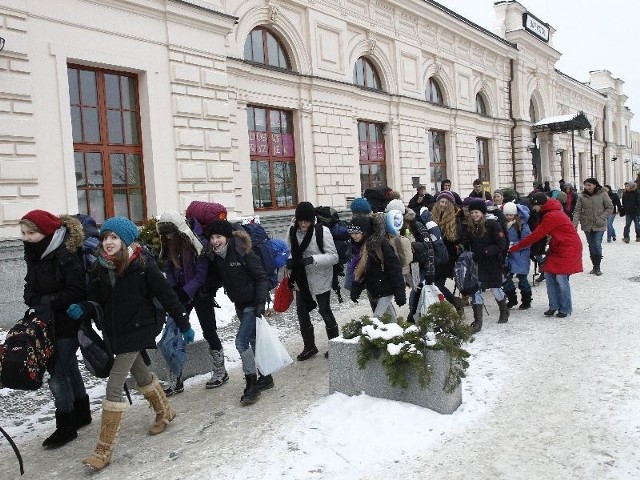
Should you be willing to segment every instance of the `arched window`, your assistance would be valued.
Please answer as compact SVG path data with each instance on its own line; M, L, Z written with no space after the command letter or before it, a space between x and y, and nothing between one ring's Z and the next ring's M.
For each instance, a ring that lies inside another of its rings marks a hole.
M244 51L244 59L250 61L284 69L291 70L291 66L285 49L280 40L269 30L263 27L256 27L248 36L245 42Z
M382 89L380 78L374 65L369 60L364 57L360 57L355 64L353 74L353 82L355 85L378 90Z
M431 103L439 105L444 105L444 100L440 86L438 82L432 77L428 81L426 93L426 100Z
M538 121L536 109L533 100L530 100L529 112L530 118L531 123L535 123Z
M479 115L487 116L487 112L486 103L480 92L476 96L476 113L481 114Z

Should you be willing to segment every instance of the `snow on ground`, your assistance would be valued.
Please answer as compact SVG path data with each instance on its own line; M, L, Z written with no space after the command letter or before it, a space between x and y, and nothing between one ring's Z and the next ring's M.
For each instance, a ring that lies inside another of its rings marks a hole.
M321 355L306 362L297 362L274 376L276 387L263 393L258 404L243 408L238 403L243 384L233 341L233 312L218 299L227 315L217 312L226 352L235 367L228 385L210 392L203 389L206 375L188 380L186 392L172 398L179 415L165 434L151 438L143 433L152 416L139 397L128 413L113 464L99 476L105 478L194 479L198 478L335 479L437 478L442 479L640 479L640 358L640 327L636 313L640 284L631 280L639 275L640 244L604 243L603 277L583 273L571 277L575 313L566 319L546 318L541 313L547 309L545 284L534 288L533 309L526 311L513 310L508 325L496 325L497 309L489 293L485 297L490 316L485 315L485 326L468 348L472 356L467 378L463 382L463 405L451 415L442 415L413 405L368 397L328 393L327 362ZM47 392L9 392L0 389L1 424L11 432L26 458L28 478L41 478L46 469L48 478L86 478L86 474L78 462L93 448L98 422L80 431L80 439L57 451L44 452L39 443L51 431L53 409ZM302 348L294 317L290 313L272 318L293 357ZM6 442L0 438L0 478L17 478L17 464ZM367 305L348 302L335 307L340 323L369 312ZM100 380L90 391L96 409L105 388ZM321 323L315 323L320 352L327 348ZM44 403L34 413L23 407L39 395ZM591 268L586 247L583 255L586 272Z

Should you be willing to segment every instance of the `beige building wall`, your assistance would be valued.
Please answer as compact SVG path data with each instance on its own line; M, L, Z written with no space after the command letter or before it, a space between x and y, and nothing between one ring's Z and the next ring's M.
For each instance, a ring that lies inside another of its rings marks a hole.
M624 106L623 82L606 71L593 72L587 86L554 69L560 53L553 48L553 27L547 44L522 28L522 15L527 10L516 1L497 4L498 32L494 34L427 1L413 0L407 2L315 1L98 0L93 2L77 0L5 0L0 7L0 34L7 42L0 56L0 238L18 235L17 220L30 209L43 208L55 212L78 212L66 67L70 63L138 74L148 216L170 208L183 211L192 200L220 201L233 214L253 214L247 121L247 105L265 106L293 111L298 199L343 208L360 193L357 121L362 120L384 123L388 184L408 200L414 192L412 177L429 184L428 130L445 130L448 174L455 190L466 196L477 173L476 138L488 138L492 189L513 186L526 195L533 177L532 155L527 148L534 138L529 110L532 101L540 119L583 110L592 125L594 159L591 163L588 131L574 137L579 180L592 172L617 188L631 173L631 165L623 162L631 153L630 111ZM291 59L293 72L281 71L243 61L243 46L249 32L263 25L280 37ZM537 134L543 180L549 179L554 187L572 165L570 134ZM353 86L353 66L364 55L378 68L384 91L380 92ZM446 106L432 105L425 100L425 87L432 76L441 83ZM480 92L487 103L488 116L475 114L475 97Z

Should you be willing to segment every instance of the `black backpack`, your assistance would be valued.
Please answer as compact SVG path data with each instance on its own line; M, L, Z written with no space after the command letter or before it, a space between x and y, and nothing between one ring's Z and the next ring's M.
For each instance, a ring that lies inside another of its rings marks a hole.
M473 252L465 251L457 259L454 266L454 277L456 286L462 295L473 295L479 288L479 282L477 265L473 258Z
M5 387L21 390L38 390L42 385L45 371L52 366L54 347L53 336L53 323L51 319L44 319L31 312L16 323L7 334L4 344L0 346L0 382Z
M90 322L82 322L78 334L78 339L85 366L92 374L98 378L107 378L113 365L114 360L114 356L108 344L93 328Z

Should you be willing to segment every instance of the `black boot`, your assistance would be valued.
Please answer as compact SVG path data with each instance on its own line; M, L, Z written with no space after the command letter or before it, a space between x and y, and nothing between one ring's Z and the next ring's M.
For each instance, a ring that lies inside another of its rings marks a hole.
M313 326L311 329L301 331L302 336L304 345L304 349L301 353L297 355L297 361L304 361L310 358L318 353L318 350L315 344L315 339Z
M85 395L84 397L78 400L74 401L74 424L77 429L90 424L92 420L90 407L89 400L89 396Z
M509 309L507 305L507 301L505 297L501 301L497 301L497 303L499 307L499 318L497 323L507 323L509 318Z
M472 306L474 317L474 322L472 322L470 326L471 326L473 333L477 333L482 330L483 318L483 304L472 304Z
M530 308L531 306L532 298L532 294L530 293L522 293L521 295L522 299L521 303L519 307L520 310L525 310Z
M77 431L75 426L74 411L66 412L61 412L56 410L55 414L56 420L56 431L43 442L43 447L52 449L60 447L77 438Z
M272 375L268 375L264 376L260 374L259 375L256 384L257 388L260 390L267 390L273 388L275 384L273 380Z
M589 273L593 273L597 276L601 276L602 274L600 267L602 257L600 256L594 256L590 258L592 258L593 266L593 270Z
M246 386L244 390L243 394L241 398L241 403L246 404L251 404L257 401L260 394L257 384L257 374L251 374L249 375L245 375L246 382Z
M518 304L517 295L515 290L505 292L508 302L507 303L507 308L511 308L517 305Z

